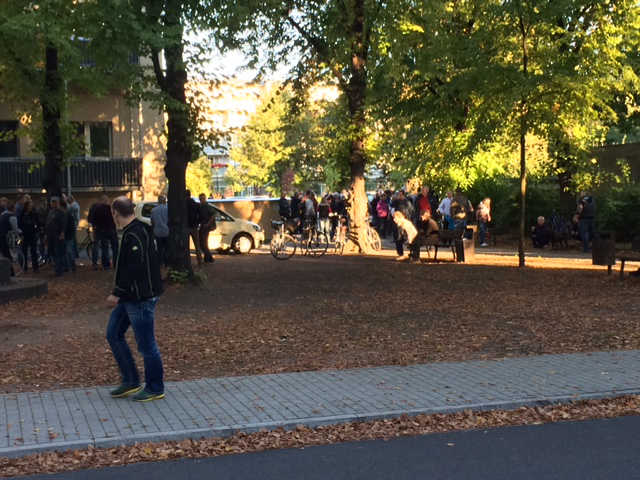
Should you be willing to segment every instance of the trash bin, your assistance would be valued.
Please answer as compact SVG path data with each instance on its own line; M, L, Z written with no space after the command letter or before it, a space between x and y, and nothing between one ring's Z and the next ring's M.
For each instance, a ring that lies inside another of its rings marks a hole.
M455 245L456 257L456 261L461 262L469 261L473 259L475 255L476 227L474 224L466 227L463 237L464 238L456 240Z
M615 265L615 236L613 232L599 232L594 235L592 246L592 265L600 265L609 267L609 271L611 270L610 266Z

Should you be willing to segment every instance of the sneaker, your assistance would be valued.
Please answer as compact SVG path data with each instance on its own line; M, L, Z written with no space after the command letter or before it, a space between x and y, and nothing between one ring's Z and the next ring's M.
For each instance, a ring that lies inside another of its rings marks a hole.
M483 243L479 246L483 247L487 247L490 246L486 243Z
M110 394L112 398L123 398L139 392L142 388L141 384L136 386L127 385L120 385L119 387L111 391Z
M408 259L408 256L404 255L399 255L401 256L397 256L395 260L398 261L404 261Z
M166 395L163 393L155 394L147 392L146 390L143 390L138 393L132 397L133 401L140 402L147 402L155 400L163 399Z

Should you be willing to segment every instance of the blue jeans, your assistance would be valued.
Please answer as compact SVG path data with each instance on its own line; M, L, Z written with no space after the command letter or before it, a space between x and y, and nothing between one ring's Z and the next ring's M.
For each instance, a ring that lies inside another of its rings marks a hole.
M162 359L155 339L154 328L154 311L158 299L156 297L148 300L136 302L122 302L117 305L112 312L108 324L106 336L121 373L122 385L135 386L140 385L140 378L130 349L125 337L126 332L131 325L133 329L138 349L144 360L145 380L145 391L154 394L159 394L164 392Z
M486 234L488 229L488 225L487 222L478 221L479 238L480 244L485 244L486 242Z
M66 265L68 269L74 272L76 271L76 265L75 261L76 257L74 247L74 239L65 240Z
M95 232L95 242L92 254L92 264L95 266L98 262L98 247L101 251L101 257L102 265L105 269L110 267L109 247L110 246L114 265L115 264L118 252L118 241L117 234L114 230L113 232Z
M590 242L593 238L594 234L594 219L580 219L578 224L579 232L580 237L583 243L583 248L584 252L590 252Z

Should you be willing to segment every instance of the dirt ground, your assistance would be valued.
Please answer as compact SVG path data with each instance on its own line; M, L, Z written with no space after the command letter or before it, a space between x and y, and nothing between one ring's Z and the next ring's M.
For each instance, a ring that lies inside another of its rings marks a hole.
M394 261L391 252L381 257L327 256L317 259L298 257L280 262L265 254L219 256L216 262L200 270L207 278L202 286L170 286L158 305L156 319L157 336L168 380L288 371L495 358L566 352L640 348L639 281L630 277L621 282L617 275L607 276L603 267L593 268L586 259L530 258L526 269L518 269L515 255L479 255L471 264L436 263L411 264ZM25 391L118 383L118 374L104 334L110 311L105 302L112 280L112 273L81 268L78 273L50 282L48 296L0 306L0 392Z

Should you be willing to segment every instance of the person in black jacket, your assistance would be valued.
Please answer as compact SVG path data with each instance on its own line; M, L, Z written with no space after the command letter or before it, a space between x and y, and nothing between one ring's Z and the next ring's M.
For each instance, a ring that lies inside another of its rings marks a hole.
M25 272L28 270L28 253L31 253L32 266L34 273L39 272L39 258L37 250L39 230L39 220L38 215L34 209L32 200L28 200L24 205L23 212L18 218L18 225L23 235L22 249L24 260L23 268Z
M45 227L48 245L48 254L53 259L55 267L55 274L57 277L62 276L66 262L65 257L66 252L65 247L66 215L66 211L61 208L60 198L53 196L50 201L51 207L48 213Z
M202 253L200 245L199 231L200 221L200 208L198 203L192 198L190 190L186 190L187 216L187 220L189 231L189 235L194 245L198 265L202 264Z
M122 381L119 387L111 391L112 398L122 398L135 394L132 400L143 402L164 398L163 367L161 356L156 341L154 331L154 313L156 304L163 291L158 255L152 231L147 225L135 218L133 201L123 196L115 199L112 205L113 218L117 226L123 230L116 266L114 292L107 298L108 302L115 305L110 317L106 336L121 373ZM144 359L145 387L142 389L138 371L125 336L129 326L133 328L138 349Z
M289 200L287 200L286 195L284 191L282 191L281 194L279 201L279 214L281 218L285 219L289 219L291 215L291 208Z

